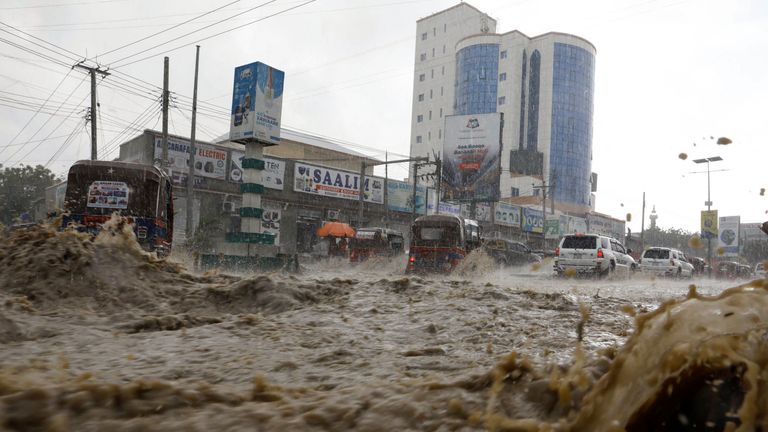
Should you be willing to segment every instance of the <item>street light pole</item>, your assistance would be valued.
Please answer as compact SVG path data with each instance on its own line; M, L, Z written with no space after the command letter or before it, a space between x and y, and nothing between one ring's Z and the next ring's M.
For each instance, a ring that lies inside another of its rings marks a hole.
M706 203L708 214L711 212L712 201L711 200L711 192L710 163L713 162L722 161L723 159L717 156L693 160L693 162L698 164L705 163L707 164L707 199ZM711 235L707 235L708 250L707 257L708 263L709 265L708 276L711 277L712 271L712 251L711 244L712 240ZM703 229L702 232L703 235Z

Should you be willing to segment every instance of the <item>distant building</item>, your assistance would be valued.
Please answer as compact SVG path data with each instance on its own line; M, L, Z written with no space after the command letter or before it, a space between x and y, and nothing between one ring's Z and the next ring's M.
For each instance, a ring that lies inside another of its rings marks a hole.
M496 21L483 12L465 2L417 21L410 151L412 156L424 156L442 152L445 133L445 115L503 113L503 129L500 186L501 197L518 204L534 204L541 201L532 185L540 186L543 180L552 185L556 207L568 211L583 212L594 208L592 192L596 191L596 176L591 172L595 59L596 49L589 41L574 35L552 32L530 38L517 30L500 34L496 32Z

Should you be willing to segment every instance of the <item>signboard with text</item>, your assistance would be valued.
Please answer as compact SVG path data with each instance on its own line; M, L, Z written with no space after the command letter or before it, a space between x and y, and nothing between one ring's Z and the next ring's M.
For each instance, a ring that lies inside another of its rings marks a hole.
M541 210L537 210L523 207L522 212L522 230L526 232L542 233L544 226L544 215Z
M352 200L359 200L359 192L360 182L359 173L355 173L296 162L294 170L294 191L322 196ZM364 201L374 203L383 204L384 179L377 177L364 177Z
M502 113L490 113L486 114L458 115L445 117L445 134L442 155L442 179L444 198L448 200L474 200L494 201L499 198L500 163L501 149Z
M283 190L285 166L285 161L267 158L263 158L265 165L262 171L262 183L265 188ZM238 183L243 183L243 174L242 161L245 156L245 152L235 151L231 151L231 163L229 173L229 180Z
M711 210L709 211L701 211L701 238L717 238L719 233L718 226L718 210Z
M281 114L284 79L285 73L260 62L245 65L235 68L231 114L230 133L230 140L254 139L267 144L279 144L280 140Z
M723 256L737 256L739 251L739 240L740 216L726 216L719 218L718 229L719 227L718 242L718 249L722 248ZM719 250L717 254L721 254Z
M413 184L390 179L387 182L387 202L389 210L408 213L412 213L413 209ZM425 214L426 190L425 186L417 186L416 203L416 213L420 215Z
M494 223L503 226L509 226L517 228L521 227L521 207L502 202L495 203L494 216Z
M224 180L226 177L226 164L227 152L212 146L201 144L196 144L196 153L195 160L194 175L209 178ZM188 171L190 145L189 141L172 137L168 137L168 157L170 166L169 168L174 177L174 184L180 184L175 180L182 177L186 178ZM154 159L162 159L162 137L155 137Z

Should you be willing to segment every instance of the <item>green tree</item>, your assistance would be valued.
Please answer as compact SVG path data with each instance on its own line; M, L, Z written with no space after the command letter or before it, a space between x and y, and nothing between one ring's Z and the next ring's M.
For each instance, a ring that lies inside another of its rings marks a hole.
M56 176L49 170L41 165L33 166L26 165L17 167L7 167L0 172L0 222L9 225L24 212L33 212L33 204L36 200L45 198L45 189L56 182Z

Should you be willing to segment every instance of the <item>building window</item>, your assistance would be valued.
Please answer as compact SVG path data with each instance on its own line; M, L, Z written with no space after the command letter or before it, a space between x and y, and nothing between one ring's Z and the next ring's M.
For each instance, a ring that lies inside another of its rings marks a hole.
M422 33L421 38L422 40L426 40L427 38L427 33L425 32L426 33Z
M419 79L420 83L421 82L425 81L425 74L420 74Z
M444 32L447 32L447 23L444 23Z
M434 90L430 89L430 99L434 98L433 97L433 91Z
M432 56L434 59L435 55L435 48L432 48Z
M418 101L420 102L424 101L424 94L419 94L418 97Z
M426 53L422 53L421 55L420 53L420 61L425 61L426 59Z
M501 73L499 76L499 81L506 81L507 77L507 74L505 73Z
M439 115L440 118L444 117L443 116L443 108L440 108Z
M445 66L442 66L441 74L444 76L445 74Z
M513 187L511 189L511 197L518 197L520 196L520 192L519 188Z
M499 68L499 44L477 44L463 48L456 53L456 73L457 85L453 95L454 101L454 114L458 115L492 113L497 111L498 105L498 97L497 93Z
M431 72L431 78L434 78L434 69L432 69Z
M423 115L419 114L418 116L417 114L417 123L421 123L423 120Z
M431 131L428 131L428 140L432 141L431 140Z
M446 45L443 45L443 48L442 53L445 54L446 52Z
M540 81L540 72L541 56L538 50L534 50L530 57L530 72L528 94L528 107L527 148L530 150L537 150L538 140L539 99Z
M442 131L443 130L439 129L438 138L441 139L442 137Z
M420 136L416 136L416 143L422 143L422 136L418 135Z
M428 113L428 119L431 120L432 120L432 113L431 109Z
M502 59L506 59L507 57L507 52L508 51L504 50L500 52L500 58Z
M505 96L502 96L498 98L498 105L504 105L506 101L505 98Z
M445 95L444 94L444 89L441 85L441 96Z
M433 27L433 36L436 36L436 27Z

